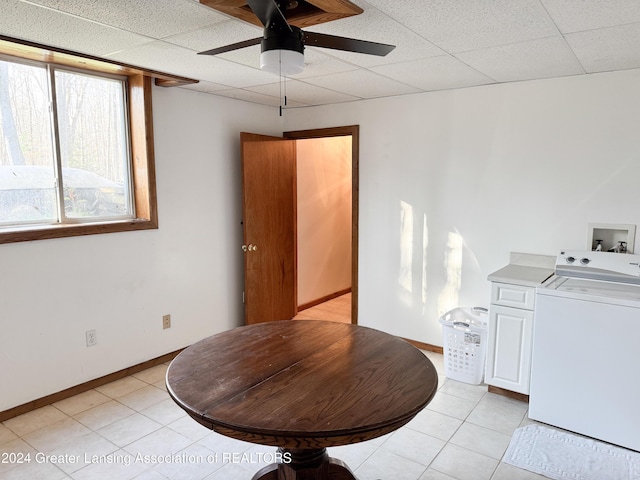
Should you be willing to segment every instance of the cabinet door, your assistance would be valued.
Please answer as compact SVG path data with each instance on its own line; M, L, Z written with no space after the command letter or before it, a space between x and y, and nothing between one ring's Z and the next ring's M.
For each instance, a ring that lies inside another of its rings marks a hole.
M517 308L522 308L528 310L534 310L535 294L535 288L526 286L506 284L494 282L492 283L491 304L495 304L500 305Z
M490 305L487 360L485 376L487 384L525 394L529 393L533 315L532 311L496 305Z

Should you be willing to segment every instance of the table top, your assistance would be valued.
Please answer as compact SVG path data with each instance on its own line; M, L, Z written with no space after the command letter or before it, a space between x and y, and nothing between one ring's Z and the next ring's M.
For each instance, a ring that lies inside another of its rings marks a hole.
M286 320L239 327L207 338L187 348L174 359L167 372L167 386L170 396L193 418L203 425L227 436L255 443L298 449L326 447L364 441L393 431L411 420L434 397L438 382L435 367L421 351L400 338L366 327L327 321Z

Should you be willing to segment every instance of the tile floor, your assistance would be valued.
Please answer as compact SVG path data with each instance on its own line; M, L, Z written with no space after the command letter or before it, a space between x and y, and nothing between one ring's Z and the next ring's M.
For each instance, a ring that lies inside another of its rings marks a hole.
M70 479L79 480L249 480L257 470L270 461L275 449L237 441L207 430L188 417L168 396L164 384L166 368L164 364L0 423L0 480L48 480ZM388 435L363 443L329 449L329 455L346 461L359 480L528 480L545 478L500 462L514 429L528 422L526 404L487 392L486 386L473 386L444 378L442 355L426 352L440 374L439 390L431 403L407 425Z

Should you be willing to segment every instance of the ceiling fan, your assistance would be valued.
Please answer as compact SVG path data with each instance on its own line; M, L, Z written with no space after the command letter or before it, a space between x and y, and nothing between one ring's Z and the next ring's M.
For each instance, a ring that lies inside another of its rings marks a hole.
M396 46L373 42L318 33L303 31L298 27L288 23L285 12L295 9L299 2L294 0L246 0L249 7L264 26L264 33L262 37L252 39L205 51L198 53L204 55L215 55L254 45L261 44L260 66L263 70L286 76L300 73L304 66L304 58L303 53L305 46L320 47L373 55L384 56L393 50Z

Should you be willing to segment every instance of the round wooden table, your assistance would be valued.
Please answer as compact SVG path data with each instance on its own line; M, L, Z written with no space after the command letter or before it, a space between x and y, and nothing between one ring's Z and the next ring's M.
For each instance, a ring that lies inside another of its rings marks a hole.
M422 352L402 339L370 328L327 321L295 321L289 320L263 323L240 327L207 338L185 349L170 363L166 379L168 391L173 400L199 423L223 435L249 442L280 447L278 452L283 461L267 466L254 475L253 480L356 480L351 470L341 461L328 457L326 447L361 442L392 432L408 422L432 400L438 385L436 369Z

